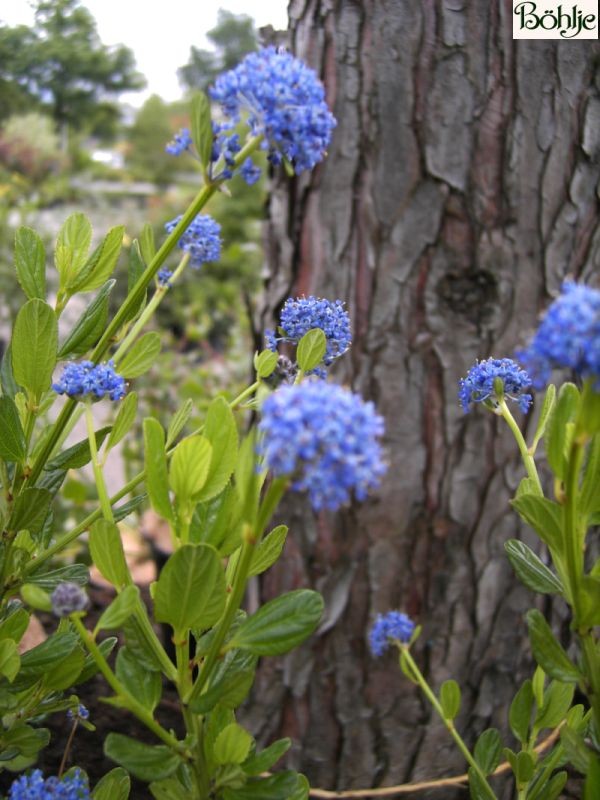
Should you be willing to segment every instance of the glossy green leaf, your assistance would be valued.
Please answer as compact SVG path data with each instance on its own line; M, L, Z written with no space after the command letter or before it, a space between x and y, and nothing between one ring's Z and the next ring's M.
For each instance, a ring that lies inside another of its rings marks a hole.
M288 531L288 527L284 525L280 525L275 528L259 543L254 552L249 570L249 576L253 576L261 574L275 563L281 554L285 543Z
M45 250L42 240L36 232L27 226L18 227L15 237L15 265L18 281L28 298L45 300L46 292L46 261Z
M139 590L137 586L130 584L123 589L109 605L104 611L100 617L97 624L97 630L117 630L128 618L132 616L137 606L139 599Z
M151 417L144 419L143 427L144 435L145 457L146 486L152 506L157 513L173 524L174 520L173 512L169 496L169 489L167 461L165 451L165 442L163 428L157 420Z
M578 771L583 774L587 774L590 768L591 756L591 752L586 743L584 737L580 732L575 730L571 726L567 725L561 728L560 733L560 739L563 746L569 763Z
M18 651L17 644L14 640L6 638L0 641L0 675L6 677L10 684L13 682L20 669L20 657Z
M239 647L248 650L256 655L278 655L288 652L307 638L316 628L321 618L323 610L323 600L320 594L311 590L295 590L269 601L242 623L229 643L228 647Z
M169 485L181 503L187 503L198 494L206 482L212 457L212 446L205 437L197 435L184 438L176 447L171 460L169 471Z
M169 623L177 634L183 634L190 628L208 628L218 620L224 609L226 598L226 589L224 572L218 552L211 545L201 544L197 545L185 545L171 555L163 569L156 584L154 598L154 608L156 621Z
M6 615L0 624L0 641L7 639L11 639L18 643L20 642L29 624L30 614L23 608L9 608Z
M534 657L546 674L555 679L567 683L577 683L581 677L578 669L571 661L566 653L554 636L548 624L540 612L534 609L529 611L526 616L531 644Z
M194 494L194 502L206 502L221 493L229 481L236 465L238 448L238 434L235 419L229 405L222 397L218 397L210 404L207 413L204 431L204 435L212 447L209 467L206 481L199 492Z
M297 349L296 357L299 368L305 372L312 370L321 364L326 351L326 337L324 332L320 328L316 328L309 331L300 339Z
M50 735L49 731L45 729L33 728L26 724L16 724L11 728L3 733L3 740L5 745L9 745L16 748L21 755L31 757L36 756L41 749L47 745L50 739Z
M259 753L252 754L242 765L244 772L249 775L258 775L272 768L276 763L289 749L292 743L289 738L284 738L274 742Z
M129 392L120 404L118 412L110 433L106 447L106 453L113 448L125 437L131 428L135 420L138 405L136 392Z
M279 354L270 350L264 350L259 353L256 353L254 359L254 367L256 371L257 377L263 379L268 377L273 373L277 366L278 362Z
M212 127L210 101L204 92L199 92L193 95L191 106L191 133L193 142L203 168L206 168L210 162L213 142L213 132Z
M42 394L50 388L54 368L57 360L58 330L56 315L50 306L38 299L31 299L18 312L14 325L11 344L12 352L12 367L15 381L30 392L37 403L40 399Z
M519 580L528 588L543 594L562 594L562 585L559 579L526 544L518 540L510 539L504 545L509 560Z
M161 745L154 746L148 745L118 733L109 733L105 741L104 748L105 755L122 766L135 777L144 781L153 781L165 778L174 773L181 763L181 759L168 747Z
M555 728L564 720L572 704L575 688L573 684L565 684L557 681L553 681L545 692L543 706L538 710L535 720L535 725L538 731L546 728Z
M188 398L177 411L173 417L168 427L166 446L168 449L175 441L187 423L193 411L193 401Z
M440 695L439 699L445 719L450 720L454 720L460 710L461 698L461 691L459 685L454 679L445 680L440 688Z
M82 649L77 646L69 655L62 659L56 660L50 664L43 674L43 686L46 691L63 691L73 686L77 681L84 667L85 659L85 655Z
M77 469L81 468L91 461L91 454L89 444L89 440L86 438L63 451L48 462L45 467L46 471ZM100 449L106 437L110 433L111 427L107 426L100 429L95 432L96 447Z
M112 275L116 267L122 247L124 231L124 226L116 226L110 230L101 243L95 250L83 267L74 278L69 280L65 285L72 292L86 292L95 290L104 284Z
M470 767L468 771L469 787L470 796L471 800L496 800L495 796L486 783L482 779L479 774L474 768Z
M579 391L575 385L570 383L565 383L561 387L552 413L548 421L545 439L545 448L548 461L553 472L559 479L564 481L566 477L566 453L568 445L567 430L568 423L573 422L576 417L580 399Z
M225 788L222 794L223 800L284 800L307 800L309 788L304 776L292 771L286 771L264 778L252 778L244 786L234 789Z
M25 583L20 588L20 593L23 600L28 607L38 610L49 612L52 610L52 604L49 594L40 587L35 584Z
M92 228L90 222L83 213L78 212L69 216L62 226L57 239L55 251L55 265L59 274L61 288L65 288L71 285L82 270L86 262L92 236Z
M600 434L596 434L589 445L579 499L579 507L582 514L594 514L600 510Z
M233 764L240 764L244 762L248 754L253 743L253 737L241 726L236 723L232 723L224 728L217 737L213 750L213 754L215 761L218 765Z
M140 663L133 651L126 647L121 647L117 655L116 666L116 674L118 678L130 694L136 698L148 711L153 712L160 700L162 692L162 680L160 672L146 669L145 665Z
M53 498L50 492L36 487L23 490L17 497L14 503L13 510L6 528L10 531L28 530L31 535L35 536L42 528L49 511Z
M486 776L492 774L500 763L502 752L502 742L499 731L494 728L489 728L480 735L476 743L473 753L475 760Z
M119 362L117 366L117 370L119 374L128 379L137 377L148 371L155 363L161 349L161 339L158 333L151 331L140 337L133 345L128 352Z
M554 774L549 780L536 781L533 785L528 791L527 796L527 800L559 800L568 778L568 774L565 770Z
M116 282L115 280L109 280L101 288L96 296L84 311L59 349L58 358L63 359L71 355L81 355L85 353L95 345L105 330L108 318L109 296Z
M123 768L119 767L112 770L101 778L93 790L91 795L93 800L128 800L131 786L131 781L127 772Z
M547 388L545 393L536 428L532 445L532 450L534 453L540 440L544 434L550 417L554 408L556 397L556 387L551 383Z
M180 800L185 797L190 797L191 785L184 786L177 776L172 776L160 781L154 781L148 786L154 800ZM178 773L181 774L181 768Z
M83 586L89 581L89 574L87 566L79 563L61 567L47 571L45 570L39 574L33 573L28 576L28 583L34 583L48 591L52 591L60 582L73 582Z
M140 245L137 240L134 240L129 251L128 274L128 296L129 296L140 278L144 271L145 267L140 250ZM124 323L136 318L146 304L147 290L145 290L134 304L130 308L124 319Z
M533 708L534 698L532 686L532 681L528 679L525 681L516 694L511 704L509 712L509 721L510 727L515 737L523 744L528 743L529 734L529 730Z
M0 457L6 461L19 463L24 460L26 453L26 442L18 411L14 402L9 396L0 396Z
M93 562L105 579L119 589L131 582L130 576L124 553L120 532L116 524L100 518L91 526L89 536L89 547Z
M560 552L562 537L562 509L560 505L537 495L524 495L512 500L511 504L525 521L535 530L542 540L552 549Z
M195 713L205 714L213 710L217 703L224 708L235 709L241 704L248 694L254 680L257 660L256 656L241 650L227 652L218 665L214 677L211 681L209 686L197 699L190 703L190 709Z
M155 243L154 230L151 224L145 223L142 229L139 240L139 245L142 257L146 265L149 265L153 258L156 252L156 247Z

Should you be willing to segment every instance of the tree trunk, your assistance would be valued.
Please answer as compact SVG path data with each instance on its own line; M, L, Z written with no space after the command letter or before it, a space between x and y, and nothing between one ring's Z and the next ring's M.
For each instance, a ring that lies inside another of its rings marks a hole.
M598 197L600 130L598 43L587 41L512 41L512 3L483 0L292 0L290 7L292 50L321 73L338 123L328 157L319 168L292 181L279 177L270 205L267 293L259 325L271 328L284 299L304 293L346 300L353 322L354 344L337 377L374 402L386 419L389 472L377 496L338 515L311 516L304 501L291 498L282 516L291 526L284 559L266 575L259 589L263 598L300 586L314 586L326 596L326 617L316 637L284 660L264 662L245 717L266 741L282 733L293 737L292 763L307 774L312 785L332 789L387 785L459 773L465 769L447 734L390 655L375 661L368 652L366 635L375 614L398 607L424 626L414 653L435 688L452 676L463 686L463 707L457 723L470 740L491 724L506 729L508 705L521 681L532 673L523 616L535 597L515 581L502 544L515 534L534 544L533 534L520 525L508 502L523 474L516 447L502 421L481 409L464 416L457 402L457 383L477 358L511 356L567 274L589 280L600 265ZM531 436L534 413L524 424Z

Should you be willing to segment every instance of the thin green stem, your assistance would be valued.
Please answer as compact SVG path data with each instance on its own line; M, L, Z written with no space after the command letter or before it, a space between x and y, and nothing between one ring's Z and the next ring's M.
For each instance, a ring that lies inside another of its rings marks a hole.
M470 767L475 771L482 782L490 792L490 796L496 797L485 775L477 763L460 735L456 729L452 721L445 717L442 707L413 658L408 645L401 645L402 652L407 663L416 681L454 740Z
M91 406L91 402L87 400L85 410L86 424L91 456L92 466L101 508L104 519L114 523L114 517L104 478L102 467L99 460L94 427L94 421Z
M523 462L529 478L534 481L541 495L543 494L541 484L534 459L529 450L519 427L504 399L499 402L498 407L501 415L505 420L509 426L517 443Z
M172 749L184 758L190 758L190 754L186 747L161 726L151 715L145 707L132 695L125 688L111 669L91 634L84 626L79 616L75 614L71 616L71 621L78 633L83 644L89 651L106 680L117 696L124 700L127 708L150 730L160 739Z
M260 381L259 379L240 393L236 398L229 403L231 409L236 408L240 404L248 397L253 394L260 385Z
M564 537L563 548L566 560L568 587L572 605L573 621L573 627L577 629L581 612L579 595L583 569L583 549L580 534L580 522L578 513L579 475L584 453L584 445L575 437L570 447L565 484L564 509Z

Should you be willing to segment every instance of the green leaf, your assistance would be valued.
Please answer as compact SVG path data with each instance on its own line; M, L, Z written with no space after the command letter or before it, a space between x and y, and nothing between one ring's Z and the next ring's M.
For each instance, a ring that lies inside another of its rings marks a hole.
M137 377L143 374L153 366L161 349L161 339L159 334L155 332L148 332L135 342L127 354L122 358L117 367L119 374L128 379Z
M26 443L17 408L13 400L7 396L2 396L0 399L0 457L6 461L20 463L25 459L26 451Z
M84 666L76 681L77 684L81 684L85 683L93 677L98 671L98 666L92 656L88 654L85 659ZM106 660L111 654L118 641L116 637L112 636L104 639L98 645L100 652Z
M224 728L218 736L214 745L213 754L217 765L234 764L242 764L246 759L253 743L253 737L242 727L236 723L232 723Z
M122 647L117 654L116 667L116 674L118 678L130 694L136 698L142 705L152 713L160 701L162 690L162 681L160 672L146 669L145 665L140 663L133 651L126 647Z
M101 288L97 295L84 311L61 346L58 352L58 358L63 359L70 355L81 355L85 353L95 345L105 330L108 318L109 296L116 282L115 280L109 280Z
M110 278L116 267L122 247L124 231L124 226L116 226L111 229L80 271L71 279L66 282L65 287L71 292L86 292L94 290L100 287Z
M580 397L577 387L571 383L564 383L559 391L558 398L548 422L545 443L546 455L551 468L557 478L564 481L566 477L567 460L566 455L568 444L568 424L574 421L577 415Z
M600 760L597 755L590 757L587 775L584 788L583 800L597 800L598 794L598 790L600 786ZM565 774L565 783L566 781L566 772Z
M583 735L568 725L562 727L560 731L560 737L568 762L578 771L583 774L587 774L590 768L591 758L591 752L585 742Z
M577 683L581 678L579 671L571 661L566 653L554 636L548 624L540 612L534 609L529 611L526 616L533 653L534 657L546 674L555 679L567 683Z
M461 691L457 682L451 679L445 681L440 688L440 702L445 719L450 720L454 720L460 710L461 698Z
M181 503L187 503L198 494L206 482L212 457L212 446L207 439L199 435L184 438L176 447L172 457L169 472L169 485Z
M9 730L3 732L3 740L5 745L9 745L16 748L21 755L31 757L37 756L38 752L47 745L50 739L50 732L46 729L35 729L25 724L16 724Z
M264 350L261 352L255 354L254 361L254 365L258 378L264 379L270 376L276 368L278 363L279 354L270 350Z
M166 447L169 448L177 438L187 423L193 410L193 402L189 397L177 411L171 420L168 428L167 435Z
M82 586L88 583L89 579L88 567L84 564L73 564L66 566L60 567L53 570L42 572L40 575L34 574L29 575L28 582L33 583L48 591L52 591L60 582L73 582Z
M582 576L580 590L581 614L579 619L579 623L582 628L586 627L593 627L600 624L600 578L595 575Z
M234 415L229 405L222 397L218 397L209 406L205 422L204 435L212 447L210 462L206 481L199 492L194 494L194 502L206 502L221 493L227 484L235 468L238 450L238 434Z
M489 728L481 734L476 743L473 754L477 763L486 776L494 772L500 762L502 754L502 743L499 731L494 728Z
M308 796L308 785L304 776L292 771L286 771L264 778L257 778L251 779L244 785L236 789L224 788L222 794L223 800L284 800L306 800Z
M532 680L532 689L535 702L538 707L542 706L544 701L545 683L546 676L544 670L538 665L535 670Z
M525 477L519 483L515 497L517 499L524 495L529 495L531 494L543 497L543 493L537 482L531 478Z
M26 583L21 586L20 593L23 600L28 606L34 609L48 612L52 612L52 604L49 594L36 584Z
M496 800L494 793L493 793L474 768L470 767L468 771L469 785L470 796L472 800Z
M91 526L89 536L89 547L93 562L105 579L119 589L131 582L129 571L126 561L119 529L116 524L100 518Z
M42 240L36 232L29 227L23 226L17 230L15 237L15 249L14 253L17 278L28 299L38 299L45 300L46 292L46 263L45 250Z
M128 296L131 295L132 291L143 273L145 268L140 251L139 241L133 240L129 253L128 274ZM123 321L127 322L134 319L146 304L147 289L145 290L137 301L130 308Z
M144 781L151 781L164 779L173 773L182 762L179 756L174 753L169 747L161 745L155 746L148 745L118 733L109 733L105 741L104 748L105 755L122 766L135 777Z
M291 746L291 739L287 738L283 738L274 742L259 753L251 755L242 765L244 772L249 775L258 775L268 770L288 751Z
M236 650L227 652L220 662L208 689L203 692L197 699L190 704L190 709L195 713L205 714L211 711L218 703L221 707L233 709L237 708L246 697L254 681L257 657L244 651Z
M49 472L59 470L79 469L91 461L91 456L89 444L89 440L86 438L58 454L59 455L52 459L45 465L45 470ZM111 426L106 426L95 432L96 447L100 449L106 437L111 432Z
M53 371L57 360L58 328L56 316L51 307L41 300L33 298L21 308L17 315L13 330L11 345L12 351L12 365L14 377L17 383L28 390L37 403L40 399L42 394L50 388Z
M579 500L579 506L582 514L593 514L600 510L600 434L596 434L593 438L589 447L586 464L583 474L583 478Z
M55 265L60 277L60 288L66 288L72 284L84 266L92 239L92 227L86 216L79 212L69 216L62 226L57 239L55 251Z
M512 500L511 504L525 521L537 532L540 537L551 549L560 552L562 536L562 507L546 498L535 495L524 495Z
M549 780L536 781L533 787L527 792L527 800L559 800L568 778L568 774L565 770L554 774Z
M201 165L205 170L210 162L212 150L213 138L210 103L208 98L202 91L193 95L191 106L191 133L195 148L199 156Z
M581 401L576 422L577 431L587 436L592 436L600 432L600 395L597 390L594 380L589 378L584 381L581 397Z
M43 686L46 691L63 691L74 685L77 681L84 667L85 659L85 655L81 649L77 647L67 656L61 660L56 660L48 666L43 675Z
M152 506L157 513L165 519L174 524L174 517L169 495L169 488L167 462L165 451L164 429L156 419L150 417L145 419L143 425L145 453L146 486Z
M261 574L276 562L281 554L285 543L288 531L288 527L284 525L280 525L275 528L259 543L254 552L249 570L249 577Z
M14 640L6 638L0 641L0 674L8 679L9 683L13 682L20 669L20 657L18 651L17 644Z
M527 679L520 688L512 701L509 712L509 721L510 727L515 737L523 744L528 743L529 733L529 729L533 707L534 698L531 680Z
M19 390L19 388L14 378L12 367L12 354L11 345L9 344L4 353L0 366L0 382L4 395L14 399Z
M15 501L10 519L7 525L8 531L28 530L33 537L40 532L49 511L53 498L51 493L45 489L35 488L27 488L18 495Z
M91 795L94 800L128 800L130 792L131 784L130 778L127 772L123 768L119 767L112 770L101 778L101 779L96 785Z
M299 368L305 372L312 370L321 363L326 352L326 337L324 331L318 327L309 331L300 339L297 349L296 357Z
M78 646L78 637L73 633L56 633L40 644L23 654L21 658L21 672L28 671L31 675L36 676L44 674L51 666L62 658L65 658L73 652Z
M16 643L20 642L29 624L30 614L23 608L10 609L7 613L7 615L0 623L0 641L7 639L13 639Z
M545 728L556 728L566 717L567 713L571 707L575 689L574 685L561 683L557 681L552 681L545 693L543 706L538 711L535 720L535 726L537 730L541 730Z
M120 404L119 409L107 442L106 449L107 453L119 443L127 434L134 423L137 411L137 392L132 392L127 394L123 401Z
M268 602L243 622L228 644L229 648L239 647L248 650L256 655L278 655L288 652L307 638L316 628L323 612L323 599L319 593L309 590L297 590L285 594Z
M191 786L189 782L185 785L176 776L171 777L160 781L153 781L149 786L152 797L156 800L181 800L181 798L190 796ZM181 769L178 773L181 774Z
M156 247L153 227L149 223L145 223L140 234L139 245L142 257L146 265L149 265L156 253Z
M535 433L531 448L532 452L535 452L538 444L545 432L547 424L554 408L556 397L556 387L551 383L547 388L541 410L539 415Z
M535 763L531 755L527 751L522 751L516 755L516 766L515 773L517 785L525 785L531 781L535 772Z
M208 628L218 620L224 610L226 598L226 589L224 572L218 552L211 545L201 544L197 545L185 545L171 555L163 569L156 584L154 598L154 608L156 621L169 623L177 635L184 634L189 628Z
M96 626L97 630L117 630L128 618L132 616L137 606L139 598L139 590L137 586L130 584L123 589L104 611L100 617Z
M519 580L528 588L543 594L562 594L563 588L559 579L540 559L527 545L520 541L511 538L504 545L509 560Z

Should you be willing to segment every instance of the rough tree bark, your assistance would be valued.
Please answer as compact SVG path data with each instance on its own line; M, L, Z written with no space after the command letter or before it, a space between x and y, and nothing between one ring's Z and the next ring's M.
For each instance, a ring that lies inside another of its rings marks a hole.
M311 174L278 182L270 205L267 300L259 325L270 327L284 298L302 293L345 299L353 320L354 345L340 376L376 404L386 421L389 474L376 498L336 516L312 517L294 500L285 511L292 530L283 561L265 577L260 590L265 599L283 590L311 585L323 592L327 605L325 622L310 644L282 661L263 664L246 716L266 740L283 732L295 738L293 761L315 785L333 789L385 785L461 772L463 766L444 732L391 657L375 661L367 654L366 631L376 612L402 608L425 626L416 654L434 687L455 676L465 692L459 725L475 735L491 724L505 727L507 708L517 686L530 672L523 613L534 602L531 594L516 583L502 548L506 538L518 535L533 543L507 504L523 473L512 441L501 422L480 410L464 417L457 403L457 381L477 358L511 356L566 275L592 280L600 264L598 185L600 174L600 78L597 42L512 41L512 3L483 0L292 0L290 7L292 49L322 74L338 124L327 160Z

